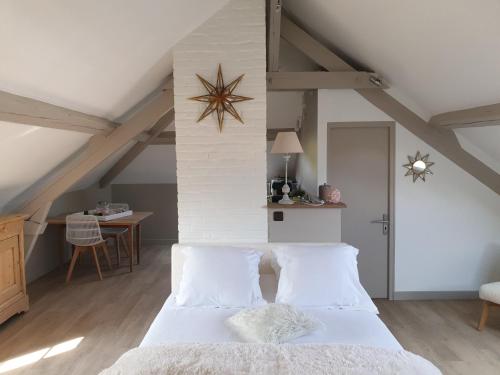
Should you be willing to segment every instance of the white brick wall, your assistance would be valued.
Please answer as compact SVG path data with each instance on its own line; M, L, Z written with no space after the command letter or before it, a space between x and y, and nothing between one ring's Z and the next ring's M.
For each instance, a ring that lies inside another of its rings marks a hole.
M264 0L233 0L204 24L177 45L174 51L174 81L179 224L179 242L267 242L266 180L266 80L265 5ZM237 103L236 107L246 124L239 123L227 113L223 130L219 133L215 117L208 117L200 123L195 123L205 106L187 98L204 94L205 90L195 75L197 73L215 83L217 67L220 62L226 83L244 73L244 78L234 93L254 97L252 101Z

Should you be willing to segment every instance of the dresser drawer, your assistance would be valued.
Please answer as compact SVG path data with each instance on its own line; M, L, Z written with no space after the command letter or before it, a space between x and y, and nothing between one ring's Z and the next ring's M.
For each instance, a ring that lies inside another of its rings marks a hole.
M22 226L24 222L22 221L16 221L14 222L0 223L0 240L8 238L13 236L19 234L22 228Z

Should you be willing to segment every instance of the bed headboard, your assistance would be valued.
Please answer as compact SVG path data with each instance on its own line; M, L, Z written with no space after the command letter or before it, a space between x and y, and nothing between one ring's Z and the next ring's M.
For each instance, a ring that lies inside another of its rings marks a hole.
M226 243L222 244L204 243L198 243L196 244L175 244L172 246L171 257L171 276L172 292L177 292L182 275L184 260L183 248L191 246L215 246L219 245L224 246L245 247L249 247L260 250L264 252L259 268L261 274L275 274L271 266L271 250L276 247L284 245L317 245L329 245L325 243L260 243L256 244L244 243Z

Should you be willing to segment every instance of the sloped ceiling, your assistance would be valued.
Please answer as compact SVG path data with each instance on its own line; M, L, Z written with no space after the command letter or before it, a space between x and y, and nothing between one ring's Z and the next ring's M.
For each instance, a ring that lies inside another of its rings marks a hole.
M377 1L355 0L285 0L284 5L293 18L315 37L334 49L340 50L362 65L379 73L388 80L390 84L413 99L426 111L428 116L444 112L500 102L500 56L500 23L498 19L500 12L500 2L496 0L471 1L467 0L412 1L408 0L381 0Z
M3 0L0 5L0 90L44 101L53 104L118 121L132 108L160 85L163 80L172 72L172 54L175 44L208 19L229 0L89 0L81 1L65 0L37 1ZM90 136L86 134L0 122L0 157L7 169L3 169L0 178L0 212L5 204L30 187L84 145ZM78 186L88 185L89 180L101 175L101 171L97 171Z
M455 132L462 147L468 152L500 174L500 125L490 126L475 128L467 128L455 129Z
M467 0L412 1L408 0L380 0L376 1L356 0L285 0L284 5L289 16L317 39L342 56L347 57L359 67L372 70L382 75L391 86L390 93L426 120L436 114L500 102L500 0L471 1ZM500 170L498 153L500 138L500 126L492 126L487 128L459 129L456 133L464 149L472 154L496 171Z
M6 91L114 120L118 118L156 88L172 70L172 49L175 44L206 20L229 0L91 0L79 1L57 0L45 1L31 0L25 1L5 0L0 2L0 62L0 89Z
M160 83L172 70L172 51L176 43L209 18L230 0L84 0L19 1L5 0L0 2L0 89L5 91L119 121ZM391 90L401 93L397 97L427 119L433 114L475 106L500 102L500 54L498 43L500 32L500 1L484 0L479 3L466 0L450 0L411 2L407 0L381 0L376 2L361 0L285 0L284 4L291 17L328 46L343 51L359 63L382 74L391 85ZM4 123L0 123L0 158L7 161L0 177L0 208L45 176L85 144L89 137L85 134ZM469 152L486 153L482 160L488 163L497 159L490 151L498 150L490 135L479 136L475 129L457 131L460 141ZM77 184L76 188L94 183L124 150L121 150L98 170ZM293 51L287 51L290 56L286 70L294 70Z
M1 162L0 185L0 212L2 212L2 207L35 182L42 178L87 142L91 135L81 133L8 123L0 121L0 158Z

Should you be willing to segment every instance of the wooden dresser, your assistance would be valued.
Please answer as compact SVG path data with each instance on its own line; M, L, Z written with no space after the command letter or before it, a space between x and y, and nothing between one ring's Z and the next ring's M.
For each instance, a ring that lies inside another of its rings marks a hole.
M12 316L21 312L28 310L29 306L26 288L24 261L24 246L23 229L25 216L21 215L10 215L8 216L0 216L0 324Z

